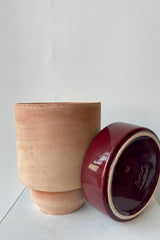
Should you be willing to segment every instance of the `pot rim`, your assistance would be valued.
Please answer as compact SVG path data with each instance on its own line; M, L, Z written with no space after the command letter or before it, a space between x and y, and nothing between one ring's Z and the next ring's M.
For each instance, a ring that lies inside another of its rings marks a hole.
M29 102L27 103L14 103L14 107L17 108L32 107L30 108L35 107L96 107L101 106L101 102L35 102L31 103L33 102Z

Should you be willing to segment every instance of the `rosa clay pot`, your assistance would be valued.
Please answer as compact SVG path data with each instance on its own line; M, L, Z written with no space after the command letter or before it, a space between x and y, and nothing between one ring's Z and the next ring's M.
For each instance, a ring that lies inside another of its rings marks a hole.
M16 140L17 149L18 167L19 179L22 184L30 188L30 193L31 197L41 210L50 214L66 214L74 211L82 206L84 202L84 198L82 193L80 177L82 161L86 150L91 141L100 130L100 103L39 103L15 104L14 108L15 112Z
M126 221L135 218L145 208L152 196L158 183L160 168L160 145L157 136L149 129L125 123L114 123L101 130L91 143L84 158L81 175L82 189L85 197L89 204L118 221Z

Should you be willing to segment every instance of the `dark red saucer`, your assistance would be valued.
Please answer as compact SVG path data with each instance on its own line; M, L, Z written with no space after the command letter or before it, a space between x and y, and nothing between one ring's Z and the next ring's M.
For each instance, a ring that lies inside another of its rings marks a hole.
M82 167L81 180L83 192L86 199L90 204L102 212L110 216L117 221L126 221L134 218L146 207L154 192L158 182L160 170L160 144L156 135L149 129L125 123L114 123L102 129L94 139L87 150Z

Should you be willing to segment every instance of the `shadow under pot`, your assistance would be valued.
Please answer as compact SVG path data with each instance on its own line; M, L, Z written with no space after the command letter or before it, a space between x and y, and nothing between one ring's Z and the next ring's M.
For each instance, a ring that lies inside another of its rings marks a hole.
M55 102L51 103L41 103L15 104L14 108L15 112L16 142L17 147L18 171L20 182L24 185L30 188L31 197L42 211L51 214L66 214L74 211L82 206L84 202L84 198L82 193L80 175L81 177L81 167L85 152L90 143L100 129L100 103L81 103L77 102L73 103L61 102L60 103Z
M160 170L160 145L157 136L149 129L125 123L114 123L102 129L94 139L87 150L83 163L81 177L82 190L87 201L93 206L105 214L106 214L118 221L125 221L133 219L142 212L149 202L154 192L158 182Z

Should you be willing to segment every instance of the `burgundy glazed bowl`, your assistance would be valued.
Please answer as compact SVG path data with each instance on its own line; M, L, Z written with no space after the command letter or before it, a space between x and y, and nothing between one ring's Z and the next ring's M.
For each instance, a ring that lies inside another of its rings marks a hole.
M150 129L125 123L114 123L101 130L91 143L84 158L81 176L81 182L84 195L89 204L118 221L126 221L134 218L145 208L152 196L158 183L160 168L160 144L158 138Z

